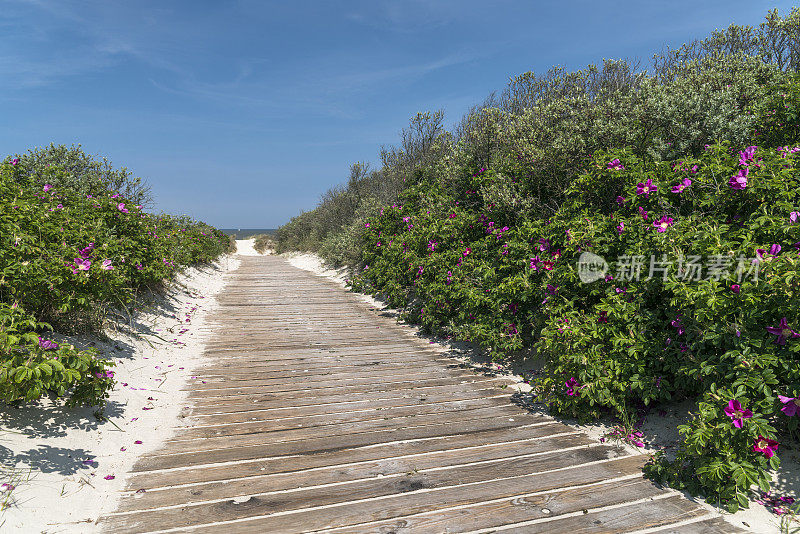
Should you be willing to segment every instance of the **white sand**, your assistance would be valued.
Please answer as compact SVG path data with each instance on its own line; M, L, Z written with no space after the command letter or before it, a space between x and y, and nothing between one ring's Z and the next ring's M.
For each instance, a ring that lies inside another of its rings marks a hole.
M262 254L255 250L254 246L255 240L253 239L248 239L244 240L236 240L237 249L236 254L244 256L258 256L262 255ZM272 255L273 251L271 248L267 248L263 255Z
M628 444L621 444L632 453L648 455L664 447L674 446L679 440L677 425L687 422L689 410L694 409L693 403L681 403L670 407L663 415L656 412L646 416L640 430L644 436L645 447L641 448ZM489 367L518 382L513 387L523 393L530 390L517 369L492 363L483 352L465 343L456 343L434 337L425 337L431 347L460 361L474 366L480 370ZM710 505L703 500L692 498L708 509L721 514L730 524L760 534L779 534L780 520L763 506L752 501L749 509L732 514ZM773 494L800 495L800 459L797 452L782 451L782 466L774 475ZM346 269L331 269L318 256L311 254L288 253L283 255L293 266L309 271L333 281L344 287L347 276ZM613 425L602 422L581 426L574 421L563 421L582 430L592 438L600 440L612 430ZM386 308L385 303L370 296L359 294L363 300L379 309L397 314L396 310ZM533 408L545 412L544 406L533 404ZM410 332L417 332L414 327ZM607 443L613 442L606 438Z
M260 255L254 248L254 239L247 239L245 240L236 240L237 249L236 252L237 255L248 256L256 256Z
M156 306L134 317L133 328L121 323L107 333L111 340L104 342L86 337L60 339L82 347L92 342L101 352L118 363L114 370L117 384L107 402L106 421L98 421L89 408L69 410L55 407L48 401L17 409L5 407L0 412L0 460L5 467L0 473L0 482L12 483L15 488L0 495L7 497L9 506L0 515L0 532L84 533L98 531L94 523L102 514L114 510L125 484L126 474L140 455L154 450L180 425L186 386L203 378L193 374L212 326L205 321L215 306L214 296L222 289L240 262L234 257L224 257L213 266L186 270Z

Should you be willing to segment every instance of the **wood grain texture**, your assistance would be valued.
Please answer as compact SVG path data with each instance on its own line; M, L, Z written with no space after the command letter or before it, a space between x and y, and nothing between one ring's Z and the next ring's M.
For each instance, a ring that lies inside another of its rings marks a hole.
M200 378L188 386L188 401L181 420L161 448L138 460L117 510L99 520L105 532L279 533L328 531L333 532L431 533L484 531L523 532L624 532L664 526L664 532L733 532L737 530L681 495L655 486L640 476L645 457L591 439L574 428L514 404L507 378L495 376L489 367L472 368L431 347L414 329L397 323L394 314L370 304L329 281L294 268L279 256L245 257L221 296L213 320L214 332L204 352L204 365L194 373Z

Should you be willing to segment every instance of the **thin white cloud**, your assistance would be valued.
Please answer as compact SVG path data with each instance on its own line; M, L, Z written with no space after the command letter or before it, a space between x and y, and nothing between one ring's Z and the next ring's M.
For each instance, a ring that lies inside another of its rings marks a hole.
M181 75L189 74L177 64L149 51L155 36L166 32L151 28L142 29L156 21L148 13L135 12L142 22L130 19L126 13L114 11L106 2L91 2L82 4L80 9L67 2L43 0L7 0L13 9L7 10L1 28L5 29L0 36L0 68L15 75L0 77L0 87L19 89L55 84L67 77L96 72L115 66L129 57L156 68Z
M354 64L349 52L322 50L305 60L288 63L264 57L205 57L196 47L203 43L202 29L186 25L175 28L169 22L176 15L168 11L156 14L144 9L116 6L97 1L82 5L80 11L70 3L53 0L15 0L14 4L26 6L41 16L18 17L17 35L28 35L28 46L7 53L0 47L0 71L15 75L0 77L0 88L21 89L58 84L66 78L110 70L130 59L150 68L146 78L159 90L199 102L212 102L219 107L243 107L258 115L283 118L301 115L324 116L347 120L364 119L363 98L389 86L408 85L439 71L472 62L493 52L485 47L476 53L469 50L446 53L426 61L401 63L395 58L392 65L376 51L371 59L380 66L374 69L369 59L360 56ZM363 15L365 21L401 31L414 24L442 24L449 20L448 11L440 6L431 9L426 2L412 2L401 8L390 2L380 2L377 9ZM222 71L212 76L203 71L217 59L225 64ZM58 35L65 32L73 38L60 42Z
M381 0L369 3L357 11L352 11L344 15L348 20L378 30L401 34L410 34L426 32L451 24L462 18L463 14L469 12L468 2L460 0L430 2L430 0L414 0L401 2Z
M460 53L446 56L435 60L421 63L371 70L365 70L336 76L323 80L333 92L354 91L371 88L377 85L398 82L409 82L414 81L426 75L442 69L471 62L478 58L479 54Z
M429 74L446 68L471 62L478 58L477 54L462 53L447 56L431 61L373 70L365 69L342 74L321 72L321 68L308 64L296 67L293 79L289 73L273 73L263 68L267 62L262 59L243 60L237 75L228 81L206 82L189 77L182 77L170 83L150 78L151 84L162 91L194 99L211 101L228 106L245 106L261 112L284 114L290 109L321 116L327 116L349 120L364 118L358 106L351 103L357 95L372 92L384 85L409 84ZM325 59L315 61L321 64L336 64L335 60ZM274 82L275 77L282 80L280 86ZM314 73L312 77L307 76L309 72Z

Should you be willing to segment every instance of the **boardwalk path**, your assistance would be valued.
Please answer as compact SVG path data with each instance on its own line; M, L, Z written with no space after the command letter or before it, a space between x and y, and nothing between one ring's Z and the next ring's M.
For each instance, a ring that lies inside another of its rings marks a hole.
M528 413L511 402L505 379L476 374L460 367L413 336L410 328L401 326L332 283L291 266L279 257L246 257L220 299L215 336L205 348L206 366L197 372L207 383L194 387L190 395L192 426L181 429L160 450L139 460L119 509L100 522L108 532L153 532L238 533L295 532L331 529L335 532L629 532L656 526L651 532L731 532L735 530L677 493L659 489L640 477L643 458L595 441L549 417Z

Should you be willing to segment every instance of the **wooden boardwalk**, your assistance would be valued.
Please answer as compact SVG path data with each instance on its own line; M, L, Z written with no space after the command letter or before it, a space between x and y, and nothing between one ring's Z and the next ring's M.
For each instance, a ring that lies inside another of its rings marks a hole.
M179 430L162 448L138 461L118 510L100 520L106 532L281 533L285 532L390 533L423 532L593 533L606 532L712 533L735 532L734 528L676 492L658 488L642 478L640 468L646 458L597 441L549 417L530 413L512 403L506 379L479 374L461 367L413 336L413 332L329 281L292 267L280 257L246 257L219 299L220 305L213 320L216 332L205 351L205 366L196 373L207 383L191 386L191 426Z

